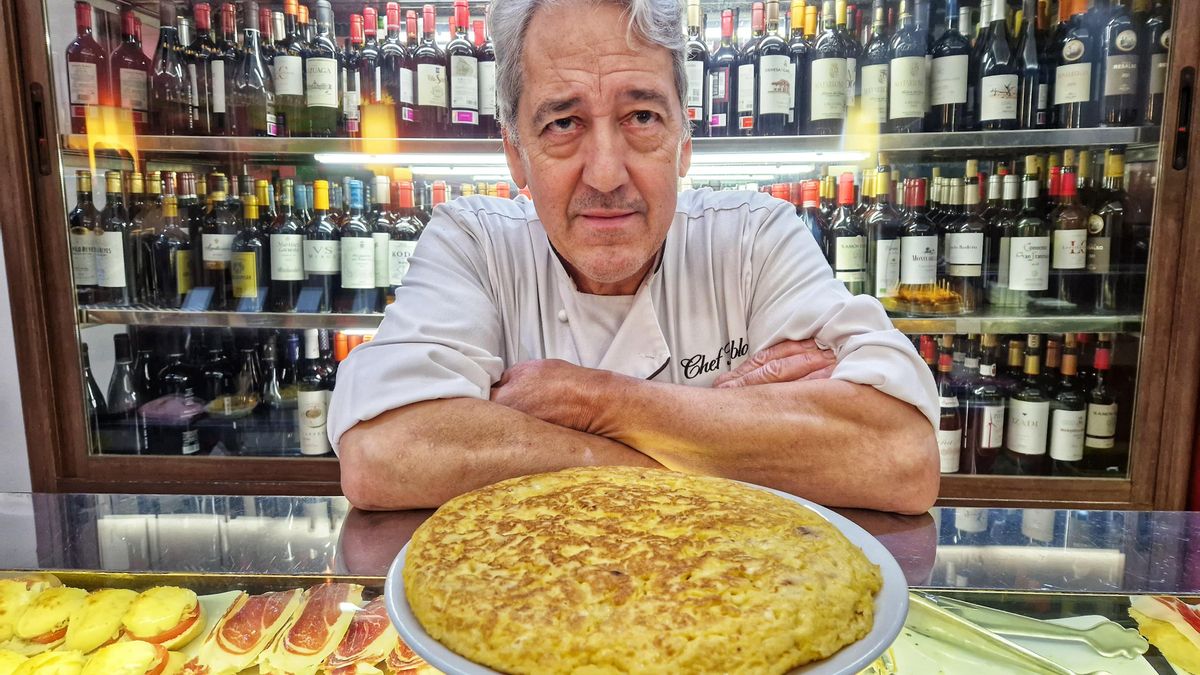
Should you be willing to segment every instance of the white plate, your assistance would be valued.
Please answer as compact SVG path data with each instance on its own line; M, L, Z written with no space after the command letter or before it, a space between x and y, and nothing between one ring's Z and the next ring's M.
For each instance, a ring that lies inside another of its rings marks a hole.
M825 660L808 664L793 671L790 675L837 675L857 673L871 663L891 645L903 626L908 611L908 587L901 568L887 549L871 535L850 520L810 501L772 489L754 485L809 508L836 527L874 563L880 567L883 581L882 590L876 595L874 625L868 635ZM387 611L399 634L411 648L433 666L451 675L491 675L497 672L459 655L428 635L414 615L406 597L402 575L408 545L406 544L391 565L386 579L385 596Z

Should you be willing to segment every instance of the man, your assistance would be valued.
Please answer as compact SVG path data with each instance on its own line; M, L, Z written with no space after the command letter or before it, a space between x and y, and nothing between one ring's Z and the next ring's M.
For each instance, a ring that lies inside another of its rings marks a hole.
M894 329L875 298L851 296L833 274L789 204L754 192L677 192L677 178L687 174L692 149L684 117L683 34L677 0L495 0L491 14L506 159L515 183L530 190L530 200L460 199L436 210L375 340L356 349L341 366L329 418L329 435L340 456L344 492L356 507L375 510L432 507L464 492L507 478L582 465L623 464L723 476L774 487L829 505L917 513L930 508L939 487L934 426L939 414L932 377L908 340Z

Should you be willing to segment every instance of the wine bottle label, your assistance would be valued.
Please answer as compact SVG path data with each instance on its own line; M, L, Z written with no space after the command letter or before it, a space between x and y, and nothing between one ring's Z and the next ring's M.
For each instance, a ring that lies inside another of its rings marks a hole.
M1057 270L1066 269L1074 270L1086 268L1087 229L1071 229L1069 230L1055 230L1053 234L1053 247L1052 268Z
M728 83L730 67L726 66L713 69L710 79L710 104L723 104L728 103L729 98Z
M211 92L210 99L213 114L223 114L226 112L225 89L225 62L221 59L214 59L210 61L211 74L210 81Z
M932 67L930 87L930 97L932 105L965 104L967 100L968 70L968 55L955 55L932 59ZM985 87L988 78L984 78ZM1012 76L1015 81L1017 76Z
M417 245L416 241L402 241L392 240L390 244L389 251L390 255L389 274L390 286L401 286L409 268L409 260Z
M861 281L866 267L866 236L844 236L835 238L835 270L843 281L850 280ZM845 279L840 276L840 273L852 272L856 274L858 278L850 279Z
M1009 272L1010 258L1011 238L1007 237L1001 237L999 243L999 251L997 269L997 286L1004 288L1009 287Z
M1036 291L1047 290L1049 283L1050 243L1048 237L1012 237L1009 244L1008 287L1015 291Z
M338 108L338 65L336 59L328 58L309 57L304 64L305 71L306 103L308 108L319 107Z
M323 275L336 274L340 272L340 253L339 240L318 240L306 239L303 246L304 250L304 267L307 274L319 274Z
M901 247L901 255L900 284L905 285L920 285L936 283L936 276L938 256L938 243L936 234L927 236L905 236L900 239Z
M311 456L317 456L326 454L332 451L326 428L327 423L328 403L327 393L324 389L317 391L297 391L297 412L301 454Z
M1105 449L1114 447L1117 424L1117 404L1093 404L1089 403L1087 407L1087 419L1085 443L1087 447Z
M206 262L227 263L232 261L232 245L235 235L229 234L202 234L202 260Z
M1007 447L1014 452L1027 455L1044 455L1047 450L1047 432L1049 412L1049 401L1030 402L1013 398L1009 400L1007 435Z
M273 281L304 281L303 247L304 236L299 234L271 234L270 242L271 277Z
M378 65L374 69L374 76L373 80L374 84L371 94L371 98L370 103L382 103L384 94L383 90L382 75L382 67Z
M857 102L857 76L858 72L857 59L850 57L846 57L846 67L847 107L855 106Z
M900 241L896 239L888 239L876 241L876 254L874 274L875 296L879 298L891 297L895 295L898 288L900 276Z
M356 89L348 89L343 96L343 113L347 132L356 133L359 131L360 127L361 108L360 103L360 92Z
M959 405L958 397L954 396L947 397L945 396L939 396L939 407L943 409L957 409Z
M304 69L303 58L296 56L279 54L275 56L274 63L275 77L274 82L277 96L304 96L304 82L303 84Z
M727 115L723 113L718 114L712 114L709 118L709 124L710 128L723 128L727 126Z
M123 234L119 232L100 232L95 239L97 284L102 287L109 288L124 288L126 284Z
M1046 543L1054 542L1054 528L1056 513L1054 509L1021 509L1021 534L1031 540Z
M481 115L497 117L497 109L495 81L496 77L496 64L493 60L478 63L479 73L479 108Z
M817 121L833 119L844 119L847 113L846 84L846 60L842 58L825 58L812 61L810 72L810 121Z
M1019 83L1018 76L1014 75L998 75L985 77L981 79L980 106L979 117L981 121L1000 120L1015 120L1017 115Z
M862 67L861 87L862 91L860 107L865 121L875 123L882 123L887 121L888 69L888 64L875 64Z
M1039 125L1046 125L1049 121L1049 83L1039 83L1037 95L1037 104L1036 123Z
M233 298L254 298L258 296L259 281L257 273L257 254L253 252L236 252L232 254L231 267L231 272L233 292Z
M415 76L414 71L408 68L401 68L399 80L400 88L399 94L401 103L410 104L414 103L414 86Z
M738 67L738 78L737 109L739 117L753 114L754 108L755 86L754 64L743 64Z
M1091 75L1092 65L1089 61L1081 63L1072 63L1057 67L1054 91L1054 104L1058 105L1089 102L1091 97Z
M146 71L121 67L119 75L119 87L121 104L122 108L138 111L144 111L148 109L148 80Z
M200 449L198 430L192 429L182 431L181 438L181 453L184 455L193 455L198 453Z
M452 79L452 85L450 89L451 99L450 104L451 108L475 110L479 110L478 85L479 78L478 69L478 61L474 56L452 55L450 59L450 75Z
M444 66L432 64L418 64L416 73L417 89L417 105L447 107L446 75Z
M96 258L96 235L89 229L85 229L81 232L74 232L70 233L71 256L74 285L79 286L94 286L98 283L97 279Z
M1086 411L1081 409L1077 411L1060 409L1056 409L1051 412L1050 433L1050 448L1049 453L1052 459L1063 461L1076 461L1081 459L1083 454Z
M796 96L798 95L797 86L797 63L789 58L789 62L787 70L788 86L788 91L793 93L789 98L787 123L790 127L795 122L796 108Z
M941 473L954 473L959 471L961 451L961 430L938 430L936 435L939 453Z
M954 508L955 523L954 521L955 528L961 532L974 534L985 532L988 528L989 510L984 508Z
M963 277L979 277L982 273L982 267L984 240L984 233L950 233L945 235L947 272L950 276Z
M189 86L189 103L194 108L200 107L200 84L195 63L187 63ZM193 120L197 119L196 114L198 113L193 112Z
M1005 422L1005 405L999 405L977 406L979 426L979 448L984 449L997 449L1003 447Z
M1105 76L1104 96L1136 95L1138 81L1139 57L1135 54L1110 55L1106 60L1105 67L1106 71ZM1124 31L1128 33L1133 33L1133 31Z
M389 253L390 235L385 232L374 232L372 236L374 248L374 269L375 275L374 286L378 288L389 287Z
M926 109L927 81L925 70L926 60L924 56L894 58L890 62L889 120L923 117Z
M1111 237L1094 235L1088 237L1087 242L1086 271L1093 273L1107 274L1110 270L1111 246Z
M94 105L99 103L97 69L95 64L90 63L68 62L68 73L70 104L75 105Z
M1164 94L1167 76L1168 55L1157 53L1151 55L1150 70L1149 93L1153 95Z
M759 59L758 85L759 89L758 96L759 107L758 114L787 114L795 101L791 87L790 72L792 68L792 63L787 55L762 55Z
M176 274L176 289L177 295L181 298L187 294L193 287L192 262L192 252L189 250L178 249L173 252L174 259L173 262Z
M690 108L703 108L705 65L704 61L688 61L685 67L687 92L686 105Z
M361 237L343 237L340 242L341 254L342 287L346 289L370 289L375 287L375 243L373 238Z

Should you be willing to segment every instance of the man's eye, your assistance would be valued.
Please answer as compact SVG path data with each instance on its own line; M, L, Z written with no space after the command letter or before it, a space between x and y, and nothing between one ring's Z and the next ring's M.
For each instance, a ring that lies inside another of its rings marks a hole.
M632 118L638 125L647 125L656 121L659 116L655 113L651 111L638 111L633 114Z
M554 120L546 126L549 131L570 131L574 129L576 125L576 119L568 117Z

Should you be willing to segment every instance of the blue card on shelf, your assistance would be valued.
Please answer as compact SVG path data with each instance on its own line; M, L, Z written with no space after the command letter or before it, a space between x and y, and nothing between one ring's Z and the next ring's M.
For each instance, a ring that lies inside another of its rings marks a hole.
M258 293L255 297L238 299L236 311L241 312L262 312L267 295L267 288L263 287L258 289Z
M297 300L296 311L303 313L319 313L323 294L323 289L319 287L312 286L302 289Z
M195 287L188 292L181 306L182 311L207 311L211 303L214 292L214 287Z

